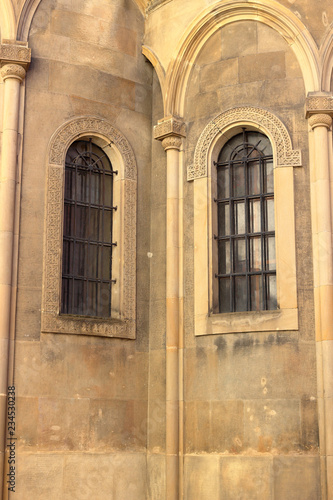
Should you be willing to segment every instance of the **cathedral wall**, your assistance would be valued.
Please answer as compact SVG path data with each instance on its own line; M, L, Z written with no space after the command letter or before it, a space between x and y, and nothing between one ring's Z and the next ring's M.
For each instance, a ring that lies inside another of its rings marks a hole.
M151 100L152 69L141 54L141 41L143 34L143 17L133 2L126 0L120 2L43 0L34 15L28 41L32 51L32 61L26 81L25 122L20 229L15 375L18 400L17 406L18 468L17 496L26 499L106 498L123 499L144 499L146 494L146 445L149 305L149 264L147 256L150 236L150 200ZM43 253L47 160L47 147L54 132L69 119L88 115L107 120L126 137L133 149L138 169L137 240L137 323L136 340L41 333L41 311L43 268Z
M310 187L308 160L307 123L304 117L305 90L298 62L288 45L280 35L265 25L251 21L240 21L224 27L218 31L208 40L195 62L186 92L185 120L187 125L185 168L193 163L194 151L201 133L207 124L225 110L241 106L253 106L273 112L286 126L292 140L293 148L302 150L302 166L294 169L297 287L299 331L256 332L216 335L194 336L194 316L194 242L193 182L184 181L185 269L185 353L184 370L185 428L184 432L185 454L184 498L197 500L293 498L308 499L320 498L320 471L316 393L316 356L313 299L310 204Z

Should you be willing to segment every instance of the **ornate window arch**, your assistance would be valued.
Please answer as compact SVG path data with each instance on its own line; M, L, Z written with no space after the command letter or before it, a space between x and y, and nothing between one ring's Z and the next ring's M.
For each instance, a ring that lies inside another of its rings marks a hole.
M94 117L80 117L66 123L57 130L50 141L47 158L46 214L45 223L42 317L42 332L53 333L82 334L126 338L135 338L136 322L136 214L137 170L135 158L131 147L126 138L108 122ZM114 224L114 239L118 244L114 248L112 278L116 281L112 291L111 319L94 317L89 318L60 313L61 294L63 226L65 163L66 154L71 144L78 140L91 140L106 153L113 167L119 174L115 176L113 188L114 204L117 208Z
M196 335L258 331L293 330L298 329L298 319L296 277L294 204L293 168L301 165L301 156L300 151L292 149L291 139L285 126L277 117L268 111L252 107L240 107L226 111L215 118L205 127L196 146L193 165L188 166L187 176L189 181L194 181L194 289L195 331ZM232 137L241 132L244 127L248 130L258 131L267 136L272 144L275 194L276 267L278 309L267 311L251 311L232 313L214 313L214 278L216 267L213 246L215 220L213 202L213 184L216 180L212 167L225 143Z

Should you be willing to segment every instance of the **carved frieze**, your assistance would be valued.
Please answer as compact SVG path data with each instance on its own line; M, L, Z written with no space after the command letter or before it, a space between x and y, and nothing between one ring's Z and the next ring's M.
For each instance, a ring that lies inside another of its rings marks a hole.
M333 95L326 93L318 93L307 96L306 100L306 118L314 114L322 113L326 114L333 115Z
M184 137L186 136L186 126L184 122L173 117L169 117L161 120L158 123L154 128L154 138L158 140L162 140L169 136L173 136Z
M298 150L293 150L289 134L286 128L278 118L268 111L263 109L251 107L240 107L231 109L219 115L206 126L199 139L195 150L194 163L188 166L187 177L188 181L207 176L207 159L208 151L215 138L225 129L231 125L250 124L268 131L275 143L277 155L276 161L278 166L301 166L301 152Z

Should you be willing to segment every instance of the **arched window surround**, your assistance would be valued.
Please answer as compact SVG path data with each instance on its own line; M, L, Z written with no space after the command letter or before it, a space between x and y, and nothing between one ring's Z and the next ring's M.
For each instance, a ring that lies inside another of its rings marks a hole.
M267 110L251 107L240 107L225 111L212 120L204 129L196 146L193 164L188 166L188 181L194 181L194 311L195 335L217 334L259 331L298 330L295 236L293 168L301 166L301 156L300 151L292 149L291 139L285 126L278 118ZM225 143L232 137L241 132L243 127L252 130L261 132L268 137L271 142L273 150L275 198L276 264L278 310L268 311L214 314L214 277L216 270L216 262L214 262L213 243L216 220L213 200L216 177L213 165Z
M134 339L136 332L136 225L137 169L133 150L123 134L106 121L95 117L80 117L64 124L54 134L49 145L47 157L47 174L45 215L42 318L42 333L52 333L80 334ZM114 219L114 237L117 242L113 257L113 278L117 281L112 290L112 302L111 318L90 318L60 314L60 301L62 270L62 256L65 158L70 145L78 139L90 139L105 151L118 175L114 178L114 204L118 206L117 215Z

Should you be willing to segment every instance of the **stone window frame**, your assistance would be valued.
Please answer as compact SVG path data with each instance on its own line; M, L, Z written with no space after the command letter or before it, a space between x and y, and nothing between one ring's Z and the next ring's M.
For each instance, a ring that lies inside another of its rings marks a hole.
M136 338L136 226L137 204L137 166L133 151L128 141L122 133L105 120L94 117L78 117L62 125L52 136L47 153L47 174L45 210L43 281L41 323L41 332L49 333L77 334L132 339ZM62 267L63 226L65 157L69 147L75 140L92 138L93 142L104 149L118 174L114 181L114 202L118 208L114 223L114 236L117 243L113 257L113 278L117 280L112 292L112 310L110 319L60 314Z
M196 146L193 164L187 167L187 180L194 183L194 328L196 336L214 334L286 330L298 330L295 228L293 168L301 166L301 151L292 149L290 136L285 126L275 115L264 109L252 107L240 107L225 111L210 121L203 131ZM217 161L218 156L225 143L232 137L242 131L242 127L264 133L271 142L273 150L275 218L277 294L279 309L267 311L253 311L226 313L213 313L214 276L215 270L213 246L214 240L214 226L215 220L213 203L214 193L214 174L213 161ZM288 240L288 246L283 244Z

